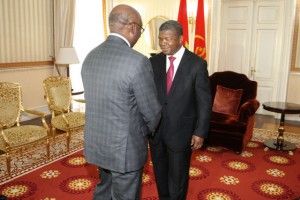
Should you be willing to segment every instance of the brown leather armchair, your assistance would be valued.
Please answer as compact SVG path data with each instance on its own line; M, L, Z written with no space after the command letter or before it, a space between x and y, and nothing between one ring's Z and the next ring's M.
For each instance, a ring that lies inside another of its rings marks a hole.
M251 139L253 131L255 114L260 105L259 101L256 99L257 93L257 82L248 79L246 75L230 71L226 71L222 72L216 72L210 76L210 80L212 97L214 100L213 109L211 117L209 135L206 144L225 147L238 153L242 152L244 148Z

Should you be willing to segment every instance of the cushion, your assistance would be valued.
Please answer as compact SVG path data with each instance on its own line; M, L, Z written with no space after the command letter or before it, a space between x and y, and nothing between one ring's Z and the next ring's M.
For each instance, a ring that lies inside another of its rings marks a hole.
M217 88L215 96L212 110L215 112L232 115L237 115L239 106L243 92L243 89L238 89L236 90L217 85Z
M4 132L5 137L8 139L8 142L11 148L16 146L23 145L27 144L31 142L34 142L43 138L46 138L48 134L47 130L42 126L30 125L25 125L21 126L15 126L11 128L5 129Z
M66 118L69 124L69 126L67 126L67 125L63 118L63 115L58 115L51 119L51 122L52 126L60 130L67 131L71 129L73 129L81 127L85 125L85 113L79 112L68 112L70 113L65 113L64 115Z

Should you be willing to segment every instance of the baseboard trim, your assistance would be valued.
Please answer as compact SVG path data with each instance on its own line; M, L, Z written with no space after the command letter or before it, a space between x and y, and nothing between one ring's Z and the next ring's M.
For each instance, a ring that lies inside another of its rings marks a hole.
M292 121L300 121L300 115L296 114L298 115L295 114L291 115L290 114L286 114L285 116L285 120Z
M285 114L285 121L294 121L299 122L300 120L300 115L298 114ZM275 119L279 119L280 121L281 117L281 114L279 113L274 113L270 114L270 116L274 116Z
M29 110L36 110L44 113L48 115L52 114L51 113L47 105L45 106L36 107L32 108L29 108ZM21 122L26 121L37 118L37 116L26 113L23 113L21 116L20 122L21 120ZM28 109L27 107L26 109Z

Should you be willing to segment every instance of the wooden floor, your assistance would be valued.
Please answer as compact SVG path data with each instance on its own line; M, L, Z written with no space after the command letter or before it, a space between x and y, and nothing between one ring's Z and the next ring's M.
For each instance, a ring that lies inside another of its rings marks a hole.
M256 114L254 127L257 128L271 130L277 131L280 123L280 119L276 119L272 116L257 114ZM285 130L286 132L299 133L300 135L300 121L287 121L289 120L285 121ZM40 124L40 120L32 120L24 122L21 124L32 124L32 123L36 124ZM47 119L47 122L50 122L50 115Z
M280 120L278 119L276 119L272 116L257 114L256 114L254 127L257 128L271 130L277 131L280 124ZM285 132L298 133L300 134L300 121L290 121L286 120L284 124Z

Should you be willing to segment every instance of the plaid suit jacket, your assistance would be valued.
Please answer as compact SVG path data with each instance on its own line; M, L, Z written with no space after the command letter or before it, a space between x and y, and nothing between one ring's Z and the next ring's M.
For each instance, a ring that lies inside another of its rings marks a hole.
M136 51L130 48L124 40L114 35L110 35L107 40L94 49L89 53L84 61L82 68L82 77L86 102L86 118L84 140L84 153L89 163L94 164L103 168L122 173L136 170L142 167L146 161L148 152L147 135L154 131L160 119L161 106L160 106L154 82L152 68L148 58Z

